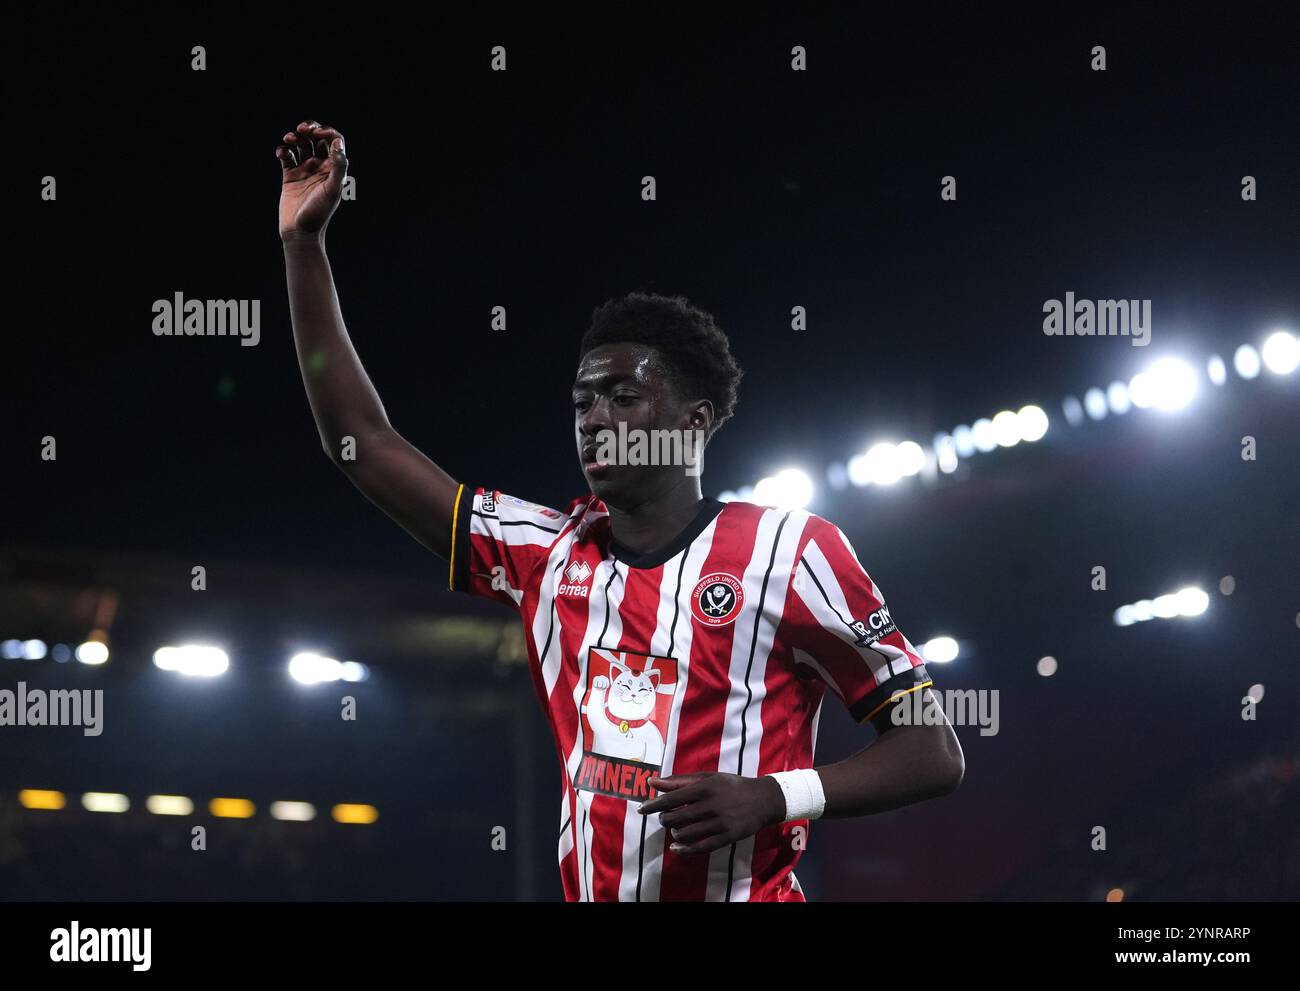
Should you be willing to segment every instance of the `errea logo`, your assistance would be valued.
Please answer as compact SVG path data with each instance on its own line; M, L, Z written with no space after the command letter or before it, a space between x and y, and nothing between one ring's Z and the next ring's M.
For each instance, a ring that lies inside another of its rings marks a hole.
M879 609L873 612L865 620L856 620L848 626L857 639L856 646L868 646L875 643L884 637L897 631L887 606L883 606Z
M575 597L587 597L590 589L587 583L592 573L590 566L585 561L577 560L572 562L564 572L564 577L568 582L562 581L557 588L557 593L564 596Z

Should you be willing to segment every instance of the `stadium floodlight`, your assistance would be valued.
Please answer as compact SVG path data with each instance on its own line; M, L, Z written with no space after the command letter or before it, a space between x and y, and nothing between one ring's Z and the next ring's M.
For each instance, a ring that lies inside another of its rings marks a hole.
M1237 348L1233 357L1234 368L1239 376L1243 379L1249 380L1258 376L1261 369L1261 361L1259 353L1251 345L1245 344Z
M1115 624L1122 627L1131 625L1135 622L1144 622L1155 618L1166 619L1195 617L1205 613L1209 604L1209 596L1204 590L1196 586L1188 586L1175 593L1158 596L1153 600L1142 600L1134 604L1120 606L1113 614Z
M103 665L108 659L109 653L107 646L99 641L87 641L78 646L75 653L77 660L84 664L91 665Z
M20 659L23 655L23 642L16 639L9 639L0 644L0 657L7 659Z
M936 447L937 462L940 471L946 474L950 474L956 471L959 464L955 441L952 437L947 437L944 442Z
M959 644L954 638L946 636L938 636L927 641L919 647L923 658L928 663L948 663L956 659L959 653Z
M1176 358L1162 358L1152 363L1150 367L1133 378L1130 383L1129 390L1132 403L1140 408L1154 408L1165 411L1175 411L1185 408L1193 399L1197 390L1197 376L1195 370L1185 362Z
M252 818L256 811L254 803L246 799L238 798L217 797L212 799L209 803L209 812L213 817L243 819Z
M350 682L362 682L368 680L369 676L369 670L367 666L358 662L352 661L344 661L341 666L341 677L343 681Z
M1040 658L1036 665L1036 670L1039 675L1045 677L1049 677L1054 675L1058 669L1058 661L1053 657L1049 655Z
M1300 367L1300 340L1285 331L1277 331L1268 337L1262 346L1261 354L1264 365L1274 374L1290 374Z
M294 801L275 801L270 806L270 813L273 818L283 821L297 821L302 822L314 820L317 814L315 807L311 803Z
M1075 396L1067 396L1062 403L1062 409L1068 423L1072 426L1077 427L1083 422L1084 416L1083 406Z
M57 790L33 789L23 789L18 792L19 803L25 808L31 810L60 810L66 807L66 796Z
M288 667L290 676L300 684L309 685L325 682L339 681L343 676L343 666L338 660L312 652L300 652L290 659Z
M1157 597L1152 603L1152 612L1156 618L1167 619L1180 615L1180 604L1177 596L1173 594L1166 594Z
M862 468L872 485L892 485L902 477L901 462L897 447L889 443L881 442L871 446L862 457Z
M378 811L374 806L363 804L339 804L334 806L331 811L332 818L337 822L344 824L370 824L376 821L378 817Z
M998 445L996 436L991 419L981 418L972 425L972 435L976 449L982 453L988 453L995 449Z
M1023 407L1016 413L1020 435L1026 442L1035 442L1041 440L1046 434L1049 428L1049 420L1045 411L1039 406L1031 404Z
M39 660L44 658L47 653L47 645L42 641L38 639L30 639L23 642L22 647L22 655L25 659L34 660Z
M1207 610L1209 603L1209 595L1199 587L1189 586L1178 591L1175 595L1179 615L1189 618L1203 614Z
M1013 447L1023 439L1021 433L1020 422L1015 412L1004 410L997 413L992 419L992 427L994 439L999 446L1006 447Z
M871 484L868 461L865 454L858 454L850 458L846 465L846 473L851 484L858 487L864 487Z
M107 793L89 792L83 794L81 800L83 806L87 811L99 813L123 813L129 810L130 802L126 795L115 793Z
M187 797L172 795L151 795L146 798L146 809L153 815L189 816L193 811L193 801Z
M1118 415L1122 415L1128 412L1132 405L1127 384L1121 381L1114 381L1108 387L1106 393L1107 402L1112 413Z
M762 479L754 486L754 501L759 504L785 510L802 510L811 502L814 490L812 481L807 474L796 468L786 468L774 475Z
M968 458L974 455L976 451L972 429L968 426L963 424L956 427L952 432L953 443L958 456L962 458Z
M225 673L229 667L229 660L227 654L219 648L205 645L160 646L154 653L153 662L158 668L191 677L215 677Z
M1085 392L1084 399L1084 408L1089 417L1096 421L1104 419L1108 412L1108 407L1105 393L1100 388L1092 387Z
M912 441L904 441L898 445L895 451L899 472L904 476L916 476L924 467L926 458L925 453L920 445Z
M1227 375L1225 362L1219 355L1215 354L1208 359L1207 366L1207 373L1210 380L1215 386L1221 386L1226 383Z

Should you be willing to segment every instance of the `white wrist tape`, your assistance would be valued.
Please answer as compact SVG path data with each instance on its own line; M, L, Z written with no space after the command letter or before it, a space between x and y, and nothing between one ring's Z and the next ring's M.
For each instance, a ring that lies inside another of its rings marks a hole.
M785 821L819 818L823 814L825 806L825 797L820 777L814 769L800 769L770 774L779 784L785 797L786 809Z

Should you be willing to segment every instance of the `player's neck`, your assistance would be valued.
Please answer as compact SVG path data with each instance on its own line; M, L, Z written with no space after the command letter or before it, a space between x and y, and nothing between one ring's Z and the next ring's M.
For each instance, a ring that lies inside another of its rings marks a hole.
M653 496L631 509L609 507L612 535L617 544L634 554L648 554L668 544L690 525L699 513L703 499L698 476L691 476L672 488Z

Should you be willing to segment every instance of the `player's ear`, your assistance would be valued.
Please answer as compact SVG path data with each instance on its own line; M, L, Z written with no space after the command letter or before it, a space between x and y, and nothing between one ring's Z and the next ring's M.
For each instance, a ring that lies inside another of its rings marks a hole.
M715 411L710 400L698 400L690 408L687 418L687 429L702 431L705 437L709 437L715 417Z

